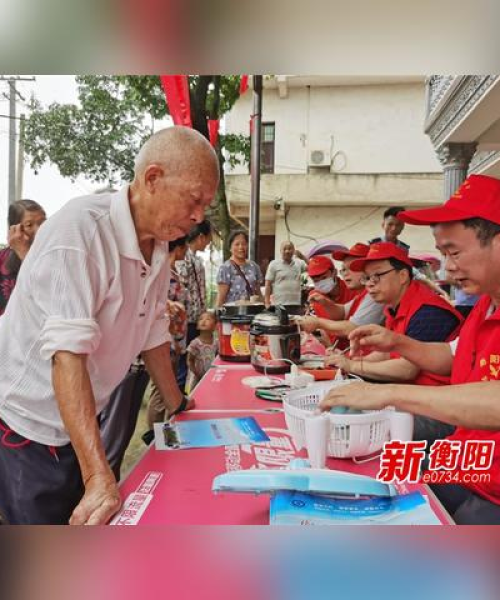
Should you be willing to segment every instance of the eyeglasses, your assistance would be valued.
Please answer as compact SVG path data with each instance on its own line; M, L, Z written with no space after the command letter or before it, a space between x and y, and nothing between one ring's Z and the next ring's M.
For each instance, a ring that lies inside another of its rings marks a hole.
M370 276L363 275L359 282L363 285L371 284L375 285L379 283L382 276L383 276L391 272L396 270L395 267L384 272L374 274Z

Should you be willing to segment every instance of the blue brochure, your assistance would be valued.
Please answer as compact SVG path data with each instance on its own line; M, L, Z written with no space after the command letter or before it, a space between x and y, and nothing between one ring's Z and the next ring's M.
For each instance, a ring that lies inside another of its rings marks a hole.
M266 442L270 440L253 416L243 418L235 418L183 421L171 423L158 423L154 425L155 435L155 447L159 450L165 450L214 447Z
M413 525L422 525L441 524L424 496L418 492L390 497L377 497L366 499L335 498L311 494L283 491L276 494L271 498L270 511L270 524L275 525Z

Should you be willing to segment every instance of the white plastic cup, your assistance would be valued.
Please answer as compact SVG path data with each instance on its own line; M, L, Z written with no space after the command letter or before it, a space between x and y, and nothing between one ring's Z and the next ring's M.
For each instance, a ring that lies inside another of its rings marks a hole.
M410 413L397 411L395 410L390 412L390 436L391 440L410 441L413 439L414 422L414 415Z
M306 446L310 463L312 468L319 469L325 468L326 464L327 452L330 433L330 420L327 414L326 415L312 416L305 418L305 432Z

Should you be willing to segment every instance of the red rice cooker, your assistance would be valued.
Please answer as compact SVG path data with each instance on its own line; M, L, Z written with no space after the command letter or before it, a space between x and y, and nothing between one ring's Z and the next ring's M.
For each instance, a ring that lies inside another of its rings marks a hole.
M218 312L218 323L219 355L224 360L232 362L250 362L250 330L251 324L255 315L261 313L264 308L264 304L254 304L250 305L224 305Z

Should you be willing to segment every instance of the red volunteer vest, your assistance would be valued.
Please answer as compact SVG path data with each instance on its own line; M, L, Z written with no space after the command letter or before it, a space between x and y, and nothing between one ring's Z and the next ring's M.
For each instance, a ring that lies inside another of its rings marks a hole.
M491 316L486 317L491 301L490 296L482 296L466 320L461 330L457 350L453 362L451 384L462 384L470 382L489 381L500 381L500 307ZM455 433L448 437L449 440L459 440L463 445L466 440L493 440L495 444L492 466L488 472L491 478L490 482L468 483L461 484L481 496L496 504L500 504L500 431L474 430L458 427ZM500 384L499 386L499 403L500 401Z
M417 281L412 281L410 285L402 298L395 317L392 315L387 307L384 312L386 316L385 326L391 330L405 335L411 319L416 312L425 305L434 306L444 309L453 314L458 319L459 324L446 340L440 341L452 341L457 335L463 321L462 315L444 299L431 290L425 285ZM413 383L419 385L448 385L450 382L450 378L434 374L427 371L421 371ZM391 358L399 358L400 355L396 353L391 353Z
M329 295L323 294L315 290L310 290L309 297L312 294L318 294L338 304L345 304L356 297L360 294L360 290L353 290L349 289L343 280L338 280L340 291L336 299L331 298ZM313 300L309 300L310 306L314 313L317 317L329 319L329 314L323 305ZM340 338L339 349L348 348L348 341L344 338ZM326 333L330 339L330 343L333 344L338 337L333 333Z

